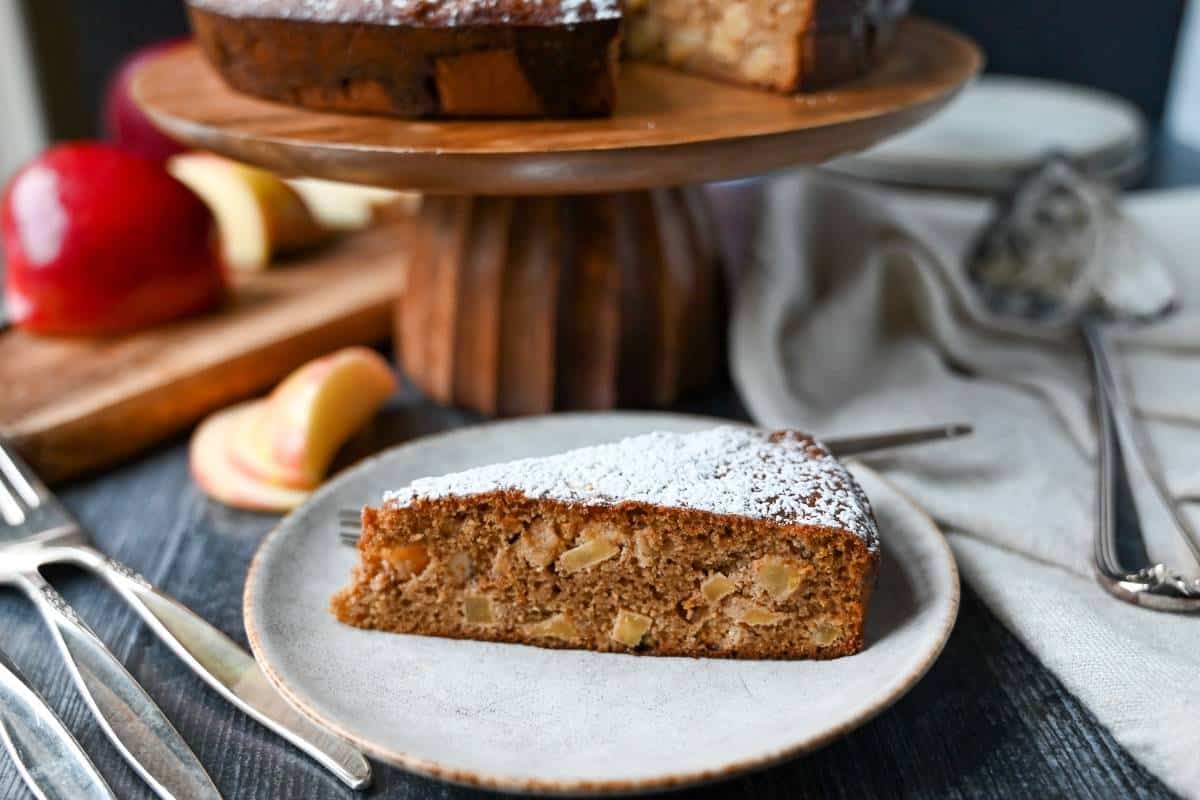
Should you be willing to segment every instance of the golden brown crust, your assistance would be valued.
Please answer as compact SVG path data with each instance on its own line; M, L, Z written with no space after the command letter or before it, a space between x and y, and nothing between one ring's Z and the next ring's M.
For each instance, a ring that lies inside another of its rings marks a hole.
M534 501L517 492L500 492L471 497L428 499L364 510L359 563L351 586L333 599L333 612L345 624L388 631L564 648L660 655L766 659L835 658L862 650L864 621L878 565L878 555L858 534L829 527L793 525L636 503L591 507L548 500Z

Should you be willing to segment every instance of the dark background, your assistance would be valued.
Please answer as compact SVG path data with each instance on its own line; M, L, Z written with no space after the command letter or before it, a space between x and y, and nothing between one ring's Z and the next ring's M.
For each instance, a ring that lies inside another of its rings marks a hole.
M988 54L990 70L1003 73L1039 76L1099 87L1119 94L1138 104L1154 122L1161 118L1174 55L1175 39L1186 2L1182 0L914 0L917 12L949 23L976 38ZM122 54L143 44L187 33L183 0L24 0L41 57L52 132L56 139L95 134L98 102L107 76Z

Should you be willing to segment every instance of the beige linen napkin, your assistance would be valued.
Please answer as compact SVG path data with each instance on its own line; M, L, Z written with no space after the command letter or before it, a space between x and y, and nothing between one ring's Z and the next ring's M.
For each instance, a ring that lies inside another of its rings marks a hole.
M1131 752L1176 792L1200 799L1200 618L1145 611L1111 599L1093 580L1090 561L1095 501L1095 438L1086 363L1072 336L1045 335L1023 326L997 324L977 311L964 276L964 257L990 210L983 201L886 191L813 173L781 177L768 185L752 262L738 283L731 329L731 363L736 383L752 417L766 427L798 426L829 436L966 420L978 429L972 439L896 453L872 464L927 509L946 528L966 579L993 610ZM1126 206L1153 242L1163 248L1182 292L1182 311L1165 323L1121 337L1122 368L1176 496L1200 499L1200 190L1135 195ZM1151 556L1198 575L1200 567L1170 532L1159 529L1147 532ZM1187 512L1200 523L1196 505Z

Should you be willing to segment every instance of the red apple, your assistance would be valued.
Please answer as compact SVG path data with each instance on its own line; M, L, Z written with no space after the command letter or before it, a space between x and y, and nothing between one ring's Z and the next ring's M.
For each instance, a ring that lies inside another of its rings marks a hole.
M141 328L215 307L224 295L225 281L216 245L213 216L200 198L167 173L160 163L102 144L76 143L52 148L17 173L0 200L0 229L7 261L6 292L10 320L35 333L78 335L112 334Z
M130 92L130 85L137 70L149 60L165 51L186 42L187 38L178 38L145 47L134 52L119 64L108 84L103 111L103 119L106 138L117 146L158 161L164 161L171 156L183 152L186 148L157 129L132 99Z

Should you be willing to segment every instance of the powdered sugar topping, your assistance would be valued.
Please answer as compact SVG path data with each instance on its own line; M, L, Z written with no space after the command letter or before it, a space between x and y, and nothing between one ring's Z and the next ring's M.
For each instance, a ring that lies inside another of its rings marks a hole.
M654 433L607 445L585 448L547 458L522 460L414 482L409 488L385 495L385 502L406 505L420 499L471 496L505 490L517 491L535 500L547 499L589 505L613 505L625 502L640 502L718 514L771 520L779 523L841 528L860 536L873 551L878 548L878 533L868 499L853 478L823 445L801 434L764 432L748 428L722 427L693 434Z
M190 0L192 5L222 14L239 17L285 19L300 21L388 25L451 26L476 24L481 25L569 25L596 20L620 18L622 0Z

